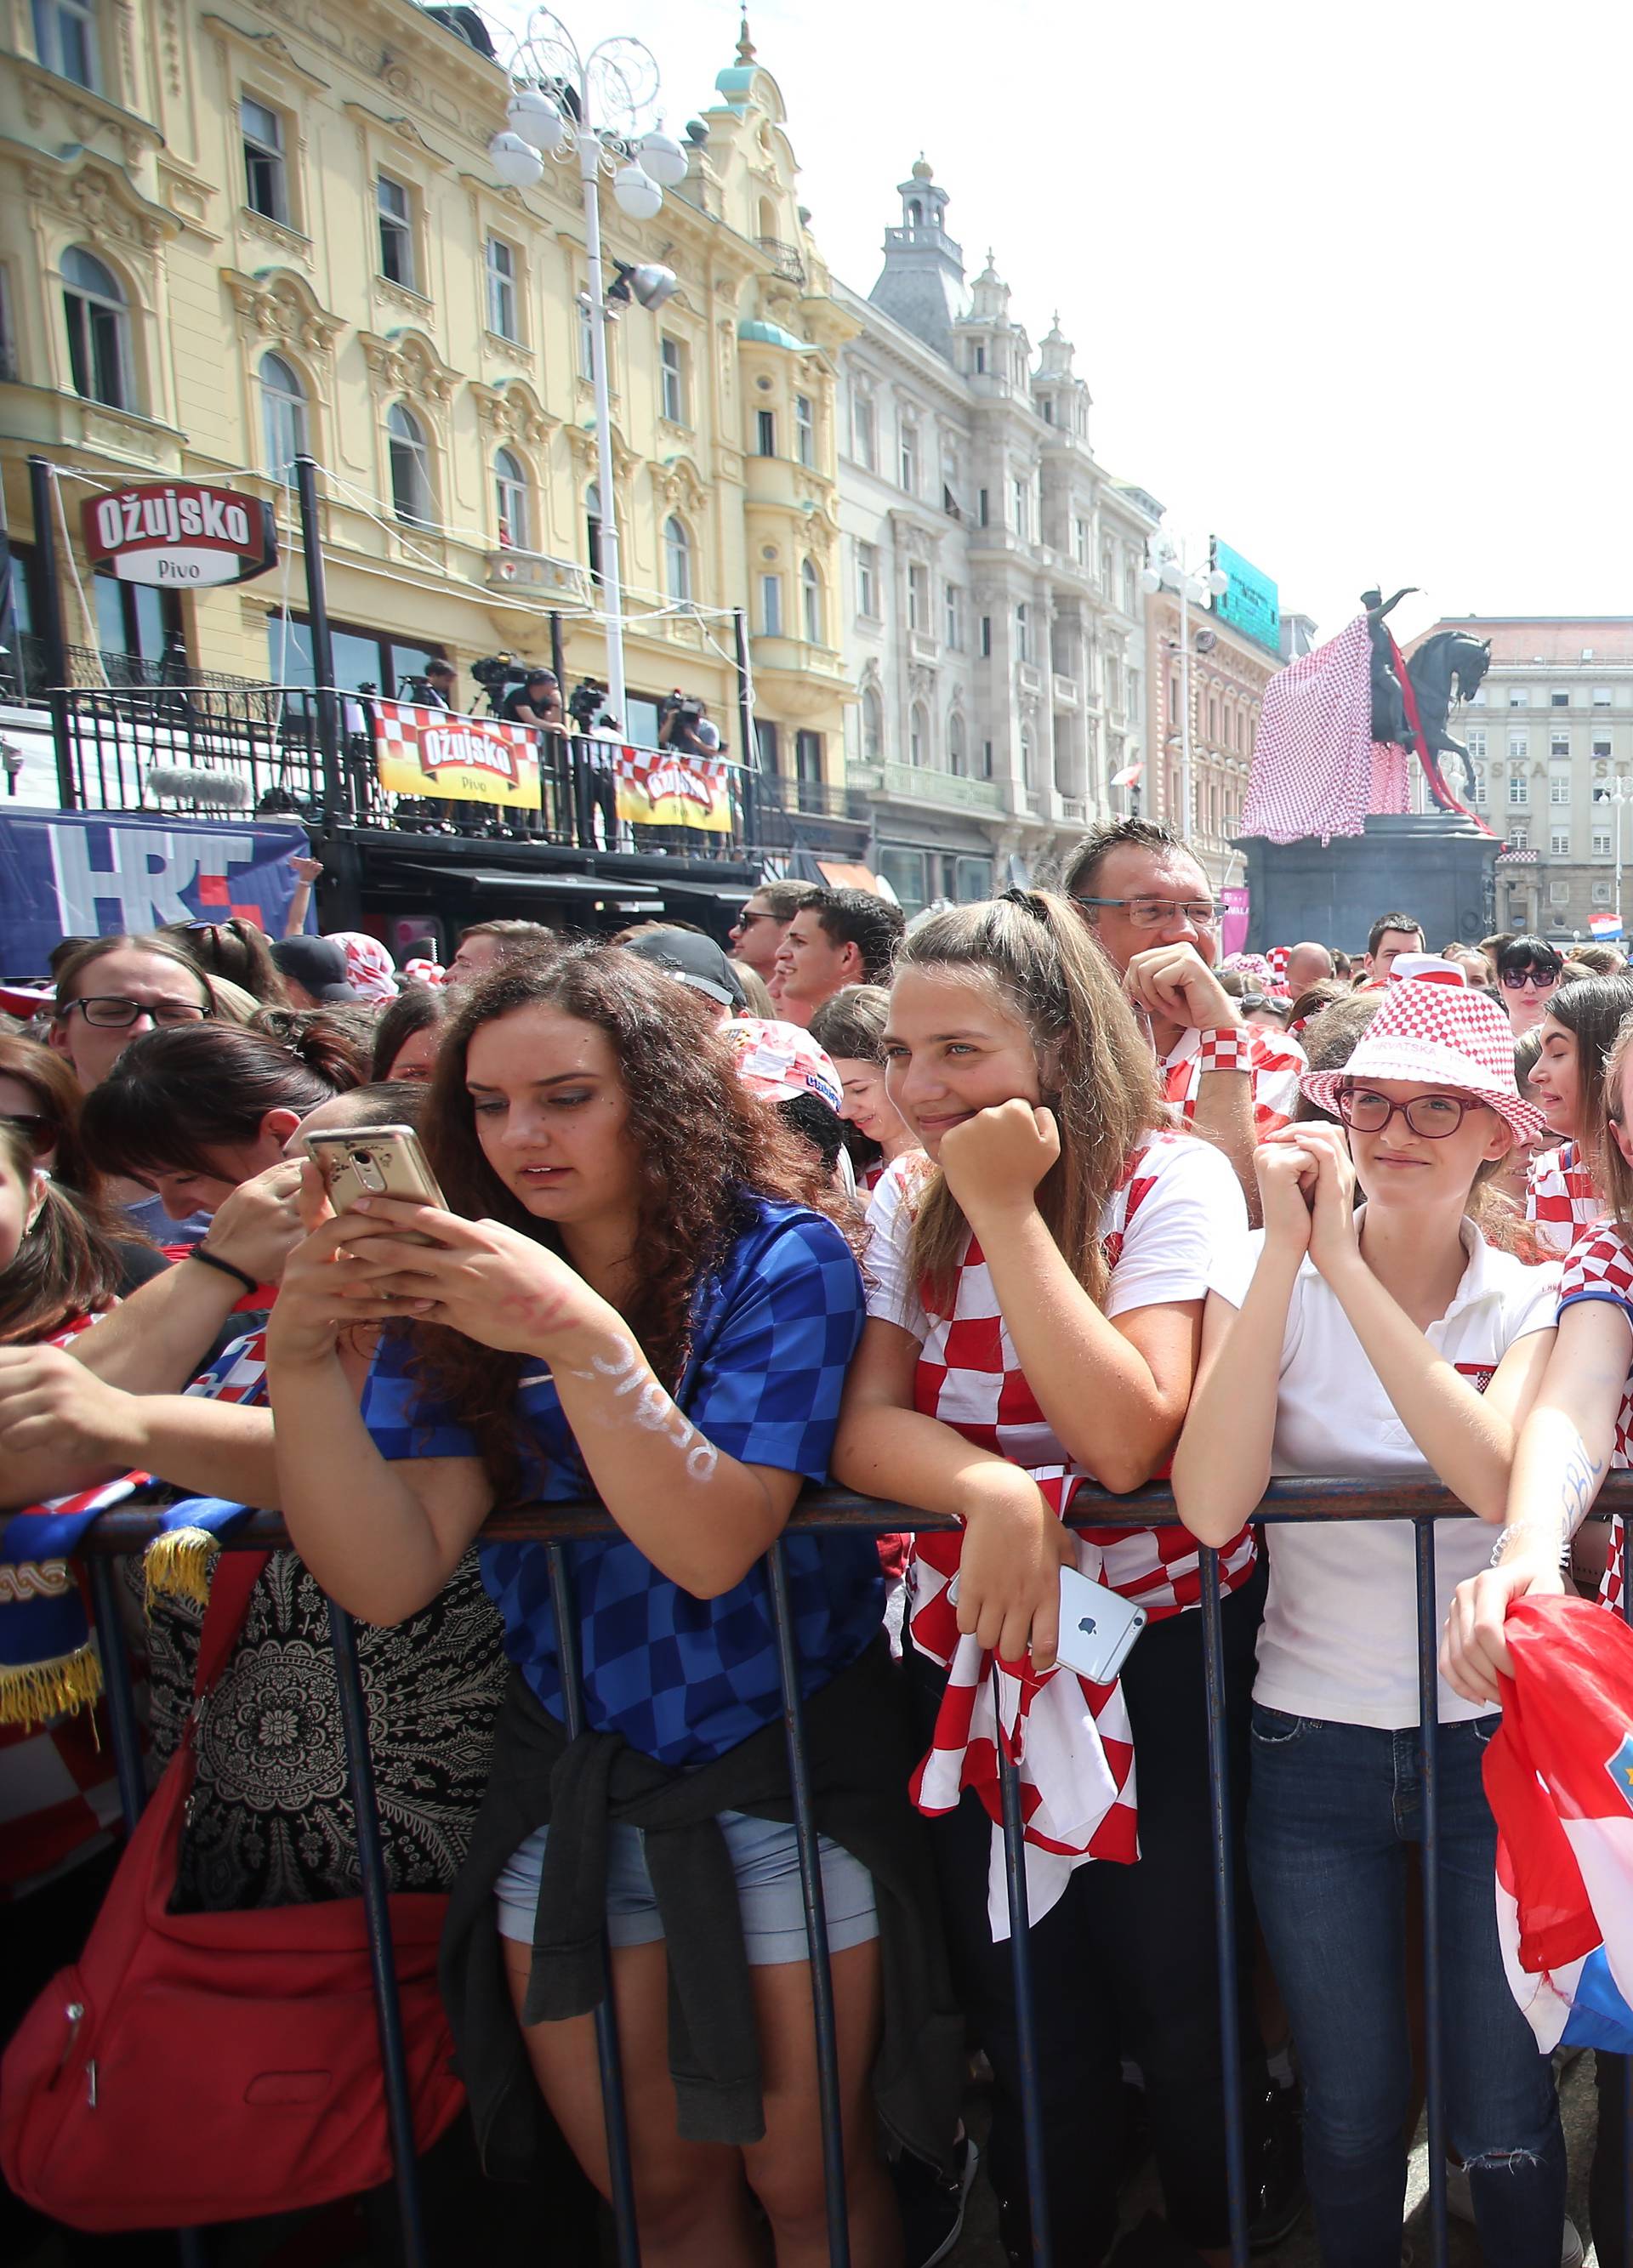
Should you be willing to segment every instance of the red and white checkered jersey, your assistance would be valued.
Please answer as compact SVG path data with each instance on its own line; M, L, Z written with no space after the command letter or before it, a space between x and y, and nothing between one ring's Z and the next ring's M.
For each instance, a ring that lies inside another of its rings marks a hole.
M1527 1168L1526 1218L1537 1225L1539 1241L1546 1252L1558 1256L1568 1253L1580 1234L1606 1218L1607 1208L1574 1143L1569 1142L1537 1153Z
M930 1814L950 1808L964 1787L975 1787L996 1825L1001 1816L997 1758L1000 1741L1021 1768L1031 1912L1049 1911L1075 1867L1094 1858L1136 1858L1133 1742L1119 1686L1097 1687L1062 1668L1037 1678L1027 1664L996 1661L957 1627L955 1587L963 1538L928 1532L914 1538L910 1569L910 1632L919 1649L950 1669L932 1746L912 1785L915 1802ZM1031 1471L1056 1512L1063 1513L1084 1474L1053 1432L1021 1371L979 1242L969 1238L948 1312L928 1309L907 1265L913 1214L927 1172L922 1160L903 1159L883 1176L869 1212L869 1313L908 1330L920 1342L914 1406ZM1245 1234L1245 1211L1234 1174L1218 1150L1182 1134L1156 1131L1132 1157L1101 1220L1104 1248L1112 1272L1104 1307L1109 1318L1147 1306L1203 1297L1213 1252ZM1154 1620L1184 1610L1201 1595L1196 1542L1184 1529L1082 1531L1076 1541L1080 1571L1142 1602ZM1236 1589L1251 1574L1257 1547L1245 1528L1220 1555L1223 1588ZM988 1908L996 1938L1009 1927L1001 1867L995 1866Z
M1604 1220L1578 1237L1568 1254L1559 1284L1559 1309L1585 1301L1603 1300L1622 1309L1633 1325L1633 1245L1626 1231L1614 1221ZM1619 1513L1612 1520L1609 1554L1599 1595L1601 1603L1621 1611L1626 1562L1624 1523ZM1612 1460L1613 1469L1633 1469L1633 1367L1631 1364L1615 1421Z
M1298 1097L1297 1076L1308 1067L1306 1056L1295 1038L1272 1033L1261 1027L1247 1026L1255 1135L1260 1141L1289 1122ZM1183 1030L1171 1052L1160 1060L1159 1070L1167 1101L1177 1108L1186 1127L1193 1123L1202 1073L1200 1032L1194 1029Z

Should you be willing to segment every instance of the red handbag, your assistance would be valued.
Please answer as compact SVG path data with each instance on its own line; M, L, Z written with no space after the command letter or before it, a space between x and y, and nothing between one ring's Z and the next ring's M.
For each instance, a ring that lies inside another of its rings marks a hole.
M120 1862L83 1955L40 1995L0 2062L0 2163L13 2191L35 2209L81 2230L107 2232L232 2221L317 2205L381 2184L393 2174L362 1898L239 1912L174 1914L168 1911L196 1758L191 1732L163 1776ZM417 2146L422 2152L446 2130L464 2102L437 1984L438 1946L447 1903L441 1894L392 1893L389 1905ZM222 1554L200 1643L195 1701L211 1689L238 1639L265 1555Z

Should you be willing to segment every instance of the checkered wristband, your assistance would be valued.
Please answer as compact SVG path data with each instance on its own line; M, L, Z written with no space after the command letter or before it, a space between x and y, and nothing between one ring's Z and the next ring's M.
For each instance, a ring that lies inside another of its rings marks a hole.
M1203 1029L1199 1034L1199 1058L1202 1072L1224 1071L1247 1072L1251 1070L1250 1037L1246 1027Z

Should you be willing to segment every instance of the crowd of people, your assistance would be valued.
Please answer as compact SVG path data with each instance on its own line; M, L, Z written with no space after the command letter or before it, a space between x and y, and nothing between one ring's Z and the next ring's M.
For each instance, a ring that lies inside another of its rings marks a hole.
M134 1486L182 1512L125 1579L153 1775L191 1738L197 1763L174 1890L177 1911L238 1912L355 1896L358 1846L327 1632L331 1598L357 1617L388 1887L449 1893L442 1985L477 2137L458 2207L543 2163L562 2257L595 2256L594 2198L612 2189L593 2009L616 1999L643 2260L809 2268L828 2257L811 1987L765 1553L783 1536L826 1900L852 2254L861 2268L920 2268L952 2248L979 2154L962 2121L974 2071L990 2092L983 2150L1009 2256L1026 2258L1034 2209L1019 2104L1032 2053L1055 2259L1107 2258L1143 2134L1177 2259L1229 2257L1226 2092L1247 2102L1254 2245L1274 2247L1308 2199L1330 2268L1396 2268L1421 2066L1417 1592L1411 1529L1381 1520L1253 1526L1271 1478L1436 1478L1475 1517L1437 1521L1442 2033L1452 2191L1493 2268L1572 2268L1556 2077L1514 1999L1498 1945L1482 1759L1500 1720L1509 1608L1573 1587L1621 1607L1624 1546L1587 1515L1601 1474L1633 1460L1633 983L1614 953L1506 935L1431 950L1410 912L1385 909L1353 954L1320 943L1223 956L1219 907L1189 850L1157 826L1122 820L1086 836L1052 888L903 916L874 892L771 880L750 893L724 947L674 923L576 942L528 921L483 921L410 975L364 932L268 939L244 920L64 943L36 1028L0 1034L0 1503L14 1512ZM111 1751L98 1745L94 1638L30 1619L22 1579L0 1592L0 1772L7 2031L85 1937L120 1857ZM1238 1905L1239 2036L1222 2036L1201 1616L1202 1548L1217 1552ZM373 1192L335 1212L309 1138L388 1126L415 1132L440 1200ZM280 1510L290 1543L262 1556L210 1704L193 1692L220 1540L245 1507ZM998 1744L1021 1758L1035 2000L1029 2047L1016 2003L999 1823ZM1140 1610L1133 1650L1099 1683L1062 1659L1061 1572L1071 1568ZM599 1498L614 1530L568 1544L570 1631L540 1543L483 1538L496 1507ZM1619 2158L1628 2064L1602 2052L1590 2210L1600 2262L1628 2263ZM890 1536L786 1528L804 1484L832 1481L944 1524ZM1080 1484L1121 1495L1171 1475L1180 1526L1067 1525ZM6 2257L41 2233L10 2200Z

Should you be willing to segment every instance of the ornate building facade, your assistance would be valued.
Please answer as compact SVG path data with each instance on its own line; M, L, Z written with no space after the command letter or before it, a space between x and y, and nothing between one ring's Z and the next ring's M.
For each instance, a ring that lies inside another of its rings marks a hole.
M324 547L340 682L388 689L436 652L460 667L499 649L548 660L550 612L562 614L570 674L604 670L596 576L601 513L588 354L584 216L577 166L550 164L536 189L502 187L485 152L505 120L506 76L459 28L463 11L372 0L315 11L270 0L0 0L10 64L0 84L0 446L23 627L41 598L23 458L40 453L57 464L75 554L63 591L70 638L86 652L153 659L179 634L191 667L291 684L311 681L300 563L239 588L160 596L95 576L78 546L78 501L95 484L154 477L228 480L274 499L286 539L294 526L290 460L303 448L322 467ZM630 734L652 737L657 698L677 683L707 699L729 744L738 740L730 608L749 608L759 756L808 788L813 811L843 802L845 705L838 465L840 351L854 328L804 224L781 94L745 38L689 137L689 176L645 225L602 202L608 258L672 267L681 290L654 314L628 305L611 331L612 444L626 597Z
M1190 833L1192 847L1215 889L1242 880L1245 861L1230 843L1238 831L1264 688L1285 661L1211 612L1189 608L1186 619L1192 646L1190 675L1192 806ZM1183 686L1179 657L1180 611L1175 596L1165 589L1147 601L1146 636L1147 668L1152 690L1144 809L1184 835L1183 762Z
M1057 320L1035 356L991 259L972 284L947 226L948 195L921 158L900 188L901 221L886 231L883 269L868 298L837 288L854 334L842 347L839 476L843 536L842 637L853 688L847 778L873 799L878 866L910 910L935 898L977 898L1046 867L1089 821L1129 804L1111 780L1143 752L1148 663L1139 574L1161 505L1098 464L1090 443L1090 394Z

